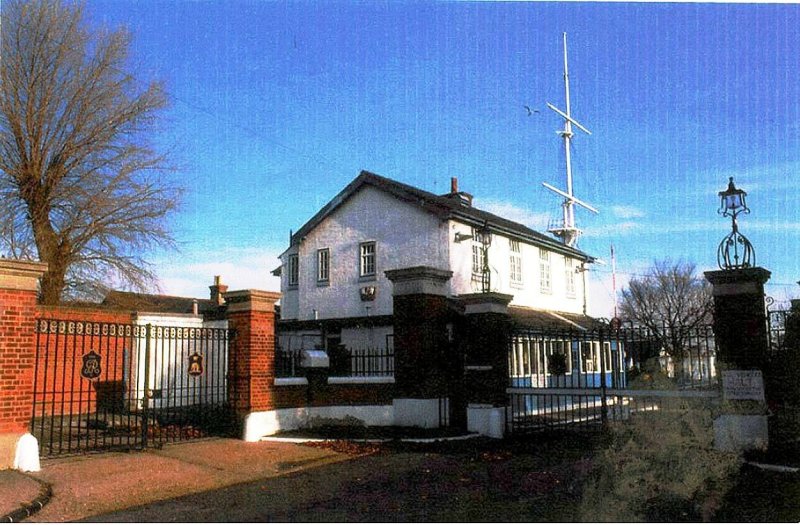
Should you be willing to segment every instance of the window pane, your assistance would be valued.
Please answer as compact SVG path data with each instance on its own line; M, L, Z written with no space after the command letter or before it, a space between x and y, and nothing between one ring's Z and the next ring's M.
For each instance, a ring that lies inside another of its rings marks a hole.
M290 255L288 262L289 266L289 270L288 285L294 285L298 284L299 276L299 263L297 255Z
M542 292L549 292L551 288L550 263L550 255L548 251L540 248L539 252L540 264L540 287Z
M374 241L369 243L364 243L360 245L360 267L359 271L361 276L374 275L375 273L375 245Z
M329 249L322 249L317 252L317 263L318 270L317 279L320 281L328 281L330 273L330 253Z

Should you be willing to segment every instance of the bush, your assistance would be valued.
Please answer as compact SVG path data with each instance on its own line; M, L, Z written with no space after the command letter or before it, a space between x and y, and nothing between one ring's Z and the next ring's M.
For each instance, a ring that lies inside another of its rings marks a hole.
M611 424L609 446L597 454L593 472L585 487L579 513L583 521L697 521L710 519L722 500L740 466L740 459L737 455L719 452L713 449L713 409L707 401L674 399L667 404L662 399L657 410L642 411L633 414L630 420Z

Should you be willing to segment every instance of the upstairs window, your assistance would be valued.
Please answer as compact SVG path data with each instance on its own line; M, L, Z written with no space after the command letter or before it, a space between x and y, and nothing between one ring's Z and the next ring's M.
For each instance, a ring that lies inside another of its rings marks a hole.
M472 249L472 272L475 277L475 275L479 276L483 274L483 247L479 244L473 242Z
M509 240L510 246L510 280L512 284L522 284L523 277L522 276L522 259L519 241L513 240Z
M297 254L289 255L288 262L288 286L297 286L299 281L299 259Z
M359 249L360 254L359 259L359 277L366 277L375 276L376 270L375 255L376 257L376 246L374 241L370 242L361 243Z
M575 282L576 270L572 260L566 257L564 258L565 264L565 272L566 294L569 297L576 297L576 284Z
M317 282L328 282L330 279L330 250L326 248L317 251Z
M482 233L473 227L472 235L473 233L472 256L472 270L473 278L482 278L484 271L484 261L486 253L486 249L484 247L484 235L491 235L487 233Z
M544 249L540 248L539 253L540 284L540 289L542 293L551 293L551 279L550 256L550 252Z

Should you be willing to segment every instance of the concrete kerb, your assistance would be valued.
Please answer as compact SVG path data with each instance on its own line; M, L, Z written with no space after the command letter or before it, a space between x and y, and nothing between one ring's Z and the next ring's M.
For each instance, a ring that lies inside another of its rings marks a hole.
M391 438L357 439L333 438L304 438L300 437L294 438L286 437L266 436L261 438L260 441L270 442L300 444L307 443L314 443L344 441L356 443L367 443L376 444L393 442L394 441L404 443L426 443L449 442L460 441L482 437L482 435L477 433L464 434L466 435L457 436L426 438L399 438L395 439Z
M50 500L52 496L52 488L50 484L31 476L26 476L40 484L39 494L31 501L23 504L15 510L0 517L0 523L13 523L21 521L31 516L41 510Z

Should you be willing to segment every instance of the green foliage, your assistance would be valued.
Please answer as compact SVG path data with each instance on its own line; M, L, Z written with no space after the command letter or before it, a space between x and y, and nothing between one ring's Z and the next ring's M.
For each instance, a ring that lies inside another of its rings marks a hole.
M585 488L580 509L581 520L588 521L689 521L709 520L741 464L738 456L713 450L713 408L701 401L675 400L667 404L661 402L657 410L645 410L634 413L630 420L612 424L610 430L611 440L609 446L598 454L594 471Z

